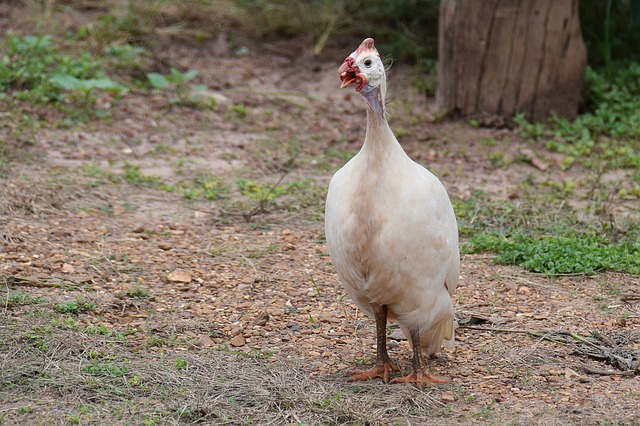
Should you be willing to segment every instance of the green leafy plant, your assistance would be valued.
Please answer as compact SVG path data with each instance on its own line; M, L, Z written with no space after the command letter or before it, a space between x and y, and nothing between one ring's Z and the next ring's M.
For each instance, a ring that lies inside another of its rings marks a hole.
M459 222L460 236L469 238L461 248L464 253L497 252L496 263L518 265L526 269L548 275L574 274L591 275L606 270L640 274L640 231L631 218L625 232L620 232L606 222L595 221L590 223L579 222L578 214L554 196L539 198L529 203L519 202L495 202L481 193L475 193L469 200L461 200L453 197L452 202Z
M57 74L51 77L50 82L54 85L66 90L76 97L78 105L83 108L89 113L96 100L95 90L100 90L108 92L119 93L126 90L124 86L106 77L97 78L81 79L68 74Z
M61 303L54 305L54 309L60 313L69 314L77 314L95 310L97 305L93 302L80 299L76 299L67 302Z
M126 291L122 292L117 295L120 297L127 297L140 300L147 299L152 296L150 291L147 287L140 285L136 285L136 286Z
M4 98L22 100L37 104L53 103L57 105L73 118L78 117L77 106L81 107L81 116L94 116L93 106L96 100L95 91L105 91L117 93L127 90L124 86L108 78L103 71L100 60L92 56L89 52L82 50L73 55L60 53L55 45L55 39L51 36L23 35L25 36L8 36L4 44L4 54L0 59L0 93ZM61 102L65 99L69 99L73 108Z
M262 185L250 179L236 178L235 182L242 194L254 199L268 201L272 201L288 192L287 187L277 185L275 186L270 186Z
M6 301L6 307L13 307L27 305L40 304L47 303L46 299L39 296L33 296L29 294L19 290L10 294Z
M140 166L132 163L125 162L123 167L122 176L127 183L134 186L142 186L156 188L169 192L172 192L176 189L171 185L164 183L160 177L155 175L147 175L140 172Z
M236 114L238 118L242 119L246 118L249 112L249 109L243 104L234 104L231 108L232 111Z
M187 369L189 364L188 361L178 357L175 359L175 363L176 369L180 370L184 370Z
M478 233L471 238L471 252L486 251L495 251L499 253L495 259L496 263L518 265L528 270L549 275L571 274L576 275L592 275L598 272L607 270L640 274L640 243L624 242L616 244L602 237L572 233L564 235L544 236L533 236L520 233L509 236L501 236L488 233Z
M565 164L568 168L577 161L588 168L603 168L610 170L617 168L629 168L640 169L640 151L638 144L640 137L640 63L625 63L611 70L597 71L588 67L585 84L587 107L591 110L580 115L573 121L555 118L546 123L528 123L522 115L516 116L514 121L519 125L523 136L536 140L548 139L547 146L549 150L566 154L570 160ZM640 183L640 174L636 173L636 178Z
M96 376L113 377L122 377L128 374L129 370L127 366L110 363L98 362L94 362L89 365L85 366L82 371L90 375Z
M192 85L190 82L197 76L198 72L193 69L181 72L175 68L171 68L170 74L166 75L155 73L148 73L147 76L149 82L153 88L170 92L173 96L169 98L169 102L173 104L192 104L203 100L204 96L203 94L208 89L206 85ZM213 106L215 106L215 98L209 98Z
M216 200L224 198L228 194L230 187L222 177L213 175L209 173L204 173L197 176L193 180L191 184L186 183L182 183L177 186L182 190L185 197L190 200L201 198L208 200Z

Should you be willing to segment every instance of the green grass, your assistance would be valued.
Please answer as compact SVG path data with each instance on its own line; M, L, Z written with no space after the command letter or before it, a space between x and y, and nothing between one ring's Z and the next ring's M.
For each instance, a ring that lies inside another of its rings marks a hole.
M8 296L6 300L6 307L14 307L27 305L40 304L47 303L47 300L39 296L33 296L27 293L20 290L18 290L11 293Z
M551 194L524 202L513 201L497 202L479 192L467 200L452 199L459 223L460 235L466 241L461 248L463 253L493 252L497 254L494 260L496 263L517 265L529 270L550 276L567 274L580 275L591 275L604 271L613 271L640 274L640 231L634 218L629 219L624 230L619 230L603 219L588 223L579 222L577 213L562 202L562 194Z

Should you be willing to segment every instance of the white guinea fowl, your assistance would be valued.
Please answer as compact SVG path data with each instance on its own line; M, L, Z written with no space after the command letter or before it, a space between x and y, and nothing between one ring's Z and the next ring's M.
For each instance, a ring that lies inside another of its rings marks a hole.
M326 237L331 257L340 281L358 308L375 318L377 333L377 358L374 368L352 372L351 380L365 380L379 376L388 382L390 370L399 370L389 359L386 347L386 320L396 320L413 347L413 370L409 375L392 380L399 382L412 382L421 388L426 381L444 382L423 370L421 354L432 355L443 345L452 347L454 340L454 311L452 296L458 283L460 268L457 222L449 197L442 183L429 171L409 158L396 139L387 122L385 115L386 78L384 66L372 39L368 38L347 58L339 69L342 88L354 85L367 103L367 126L365 140L361 150L333 176L328 191L325 216Z

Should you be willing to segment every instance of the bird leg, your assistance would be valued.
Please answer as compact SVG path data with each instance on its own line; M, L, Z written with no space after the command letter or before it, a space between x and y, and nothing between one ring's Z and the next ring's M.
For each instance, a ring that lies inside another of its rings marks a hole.
M399 371L399 369L390 359L387 352L386 339L386 331L387 315L388 309L386 305L374 308L374 314L376 323L377 343L377 353L375 366L366 370L355 370L351 372L351 377L347 380L352 381L366 381L378 377L382 378L385 383L389 381L389 374L390 370L395 371Z
M413 363L412 361L413 370L410 374L404 377L395 378L390 382L395 383L415 383L418 388L422 389L427 382L440 383L447 383L447 379L439 377L433 376L425 371L423 369L422 364L420 342L420 337L418 332L412 330L410 333L413 351Z

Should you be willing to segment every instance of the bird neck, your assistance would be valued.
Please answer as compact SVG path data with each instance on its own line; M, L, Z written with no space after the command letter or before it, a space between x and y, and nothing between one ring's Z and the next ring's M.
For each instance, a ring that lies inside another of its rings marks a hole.
M363 151L368 152L382 154L390 148L394 146L401 148L388 124L385 114L386 112L384 102L384 98L379 87L366 90L367 86L360 92L367 104L367 126Z
M366 86L360 92L367 104L367 111L368 125L369 127L386 123L384 99L381 91L380 86L373 88Z

